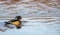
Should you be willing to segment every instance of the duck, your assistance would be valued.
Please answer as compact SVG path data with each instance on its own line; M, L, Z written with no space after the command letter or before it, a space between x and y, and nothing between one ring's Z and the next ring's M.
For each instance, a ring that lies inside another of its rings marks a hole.
M11 20L7 22L3 22L5 23L5 27L10 24L11 24L15 25L17 29L20 29L21 27L21 23L22 23L21 21L22 17L20 16L16 16L15 19L11 19Z

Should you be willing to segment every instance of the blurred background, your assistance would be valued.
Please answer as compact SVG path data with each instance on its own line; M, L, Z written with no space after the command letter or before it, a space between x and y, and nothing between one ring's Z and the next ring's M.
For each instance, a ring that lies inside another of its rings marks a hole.
M60 0L0 0L0 34L3 35L60 35ZM21 23L23 24L23 25L21 29L15 29L14 25L12 30L12 28L9 28L11 29L4 27L4 25L5 23L3 22L8 21L11 19L15 17L16 16L22 16L22 21L28 21L26 22ZM7 20L6 21L6 19L7 19Z
M1 19L2 17L6 18L4 17L10 17L8 16L12 17L17 15L21 15L23 17L46 17L44 16L49 17L60 17L60 0L0 0L0 13L1 17L0 15Z

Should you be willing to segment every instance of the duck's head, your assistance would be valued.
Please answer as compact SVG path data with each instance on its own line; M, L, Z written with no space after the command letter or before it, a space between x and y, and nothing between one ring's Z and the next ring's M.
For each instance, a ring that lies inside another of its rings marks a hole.
M16 16L15 19L18 20L22 19L22 17L20 16Z

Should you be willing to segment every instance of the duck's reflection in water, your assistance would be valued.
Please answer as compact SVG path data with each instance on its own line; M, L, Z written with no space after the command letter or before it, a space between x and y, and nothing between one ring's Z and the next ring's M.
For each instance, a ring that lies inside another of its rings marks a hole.
M3 28L0 28L0 32L6 32L6 30L11 29L16 29L14 28L18 29L23 28L21 27L25 25L22 25L28 21L21 21L21 25L20 23L19 27L16 26L12 24L6 24L8 25L4 24L3 23Z
M5 32L6 29L0 29L0 32Z
M13 29L15 28L11 25L7 25L7 26L2 27L4 28L0 28L0 32L4 32L9 29Z

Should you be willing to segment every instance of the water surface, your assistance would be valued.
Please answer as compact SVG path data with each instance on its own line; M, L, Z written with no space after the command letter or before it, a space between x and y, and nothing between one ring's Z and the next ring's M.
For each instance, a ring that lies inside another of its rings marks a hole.
M4 24L4 22L9 20L0 20L0 34L3 35L60 35L60 22L59 18L55 18L53 19L49 20L51 19L46 20L48 19L34 19L36 20L32 19L27 20L27 22L23 22L22 24L23 24L21 29L16 29L15 26L10 25L14 28L10 28L4 27L5 22Z

